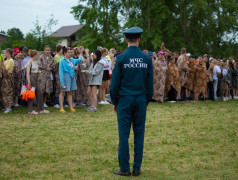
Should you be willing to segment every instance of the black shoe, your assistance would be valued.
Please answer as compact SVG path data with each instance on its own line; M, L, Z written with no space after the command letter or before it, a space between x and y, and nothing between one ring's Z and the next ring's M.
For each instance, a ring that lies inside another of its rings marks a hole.
M133 170L133 176L138 176L142 173L141 172L140 170Z
M117 170L119 171L116 170L112 172L114 173L114 174L122 176L131 176L131 172L129 171L123 171Z

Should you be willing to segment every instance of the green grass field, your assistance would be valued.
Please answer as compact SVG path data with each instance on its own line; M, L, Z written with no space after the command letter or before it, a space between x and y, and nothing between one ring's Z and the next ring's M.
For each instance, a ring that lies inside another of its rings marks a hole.
M98 106L99 111L96 113L90 113L86 111L86 107L76 108L77 113L58 114L58 109L48 108L51 113L47 115L27 115L27 108L22 108L14 109L13 113L7 115L0 111L0 179L123 179L125 178L113 175L111 171L119 169L117 156L118 140L118 134L116 116L112 111L112 105ZM146 126L144 153L142 168L142 175L136 179L238 179L238 100L231 100L226 102L218 101L193 102L165 103L161 104L155 103L150 103L148 108ZM131 165L133 163L133 132L130 138Z

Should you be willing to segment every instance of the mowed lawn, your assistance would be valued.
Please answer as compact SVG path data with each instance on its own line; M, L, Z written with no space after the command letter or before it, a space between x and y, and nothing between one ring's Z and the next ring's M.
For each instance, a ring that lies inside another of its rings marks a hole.
M117 156L118 140L118 133L116 116L112 111L112 105L98 106L99 111L96 113L90 113L86 111L86 107L76 107L77 113L58 114L58 109L52 108L48 108L51 113L37 116L27 114L27 108L20 108L14 109L13 113L7 115L0 111L0 179L125 179L114 175L111 171L119 169ZM210 101L200 102L181 102L172 104L167 102L162 104L154 103L150 103L148 107L146 126L143 163L141 176L135 179L238 179L238 100L232 100L225 102L220 101L214 102ZM131 163L133 165L133 131L131 131L130 141Z

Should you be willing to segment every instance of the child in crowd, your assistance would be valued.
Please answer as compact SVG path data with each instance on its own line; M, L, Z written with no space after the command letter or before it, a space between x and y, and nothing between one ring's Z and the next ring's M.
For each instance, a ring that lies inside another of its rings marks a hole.
M66 113L66 112L63 108L63 102L65 94L66 91L67 93L67 97L68 103L70 110L70 112L75 112L77 111L73 108L73 104L72 91L73 91L77 90L77 87L75 77L75 65L79 64L83 59L84 58L76 59L71 58L73 55L73 49L68 47L63 47L63 51L64 57L60 62L59 67L59 74L61 86L59 98L60 108L60 113Z
M33 108L33 99L28 99L28 113L31 114L35 115L39 113L49 113L49 111L45 110L44 111L43 95L40 80L39 75L41 72L39 71L39 67L36 61L39 57L39 54L37 50L29 50L29 56L32 58L27 62L26 67L27 85L27 87L30 91L31 87L35 87L35 91L37 102L37 108L38 112L34 111Z
M23 84L23 76L24 78L23 72L24 68L21 67L21 63L24 58L24 55L21 53L20 53L15 56L14 65L13 77L14 81L14 100L13 107L19 107L18 100L20 96L21 90L21 88Z
M11 107L13 103L13 96L14 92L13 90L14 86L13 81L13 75L12 75L14 68L14 60L12 59L13 55L13 53L12 49L8 48L5 51L5 53L6 61L5 61L3 66L2 67L3 72L2 73L3 77L2 78L1 90L2 94L2 102L5 108L5 109L4 113L8 113L12 111Z
M104 70L104 60L101 59L101 51L99 50L95 50L93 56L93 62L90 67L89 70L83 70L82 72L86 73L86 74L90 75L89 84L87 93L89 101L90 101L91 107L87 109L89 110L87 111L93 112L97 111L97 92L102 83L102 81Z
M228 76L227 63L225 62L223 62L221 66L221 73L219 77L219 82L220 94L223 101L227 101L228 99L228 91L227 76Z
M44 50L44 54L41 55L39 62L39 70L42 72L39 74L40 82L40 86L42 90L44 103L44 107L48 107L46 104L47 97L51 96L50 95L50 90L53 86L52 82L53 78L52 72L54 68L54 60L50 53L51 51L50 47L49 46L45 46Z

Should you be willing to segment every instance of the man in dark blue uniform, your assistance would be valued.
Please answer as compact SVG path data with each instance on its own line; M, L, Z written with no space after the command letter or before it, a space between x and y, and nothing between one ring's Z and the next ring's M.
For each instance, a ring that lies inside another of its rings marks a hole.
M129 149L128 140L130 133L131 126L133 127L134 135L134 155L133 176L139 176L140 172L143 154L144 135L145 127L146 114L147 106L149 102L153 95L153 71L152 60L150 56L144 53L138 48L141 36L143 30L139 27L132 27L124 32L128 45L128 49L117 56L116 64L112 74L112 80L111 84L110 93L112 100L114 110L117 114L118 121L119 141L118 159L119 159L120 170L112 172L117 175L127 176L131 175L129 163Z

